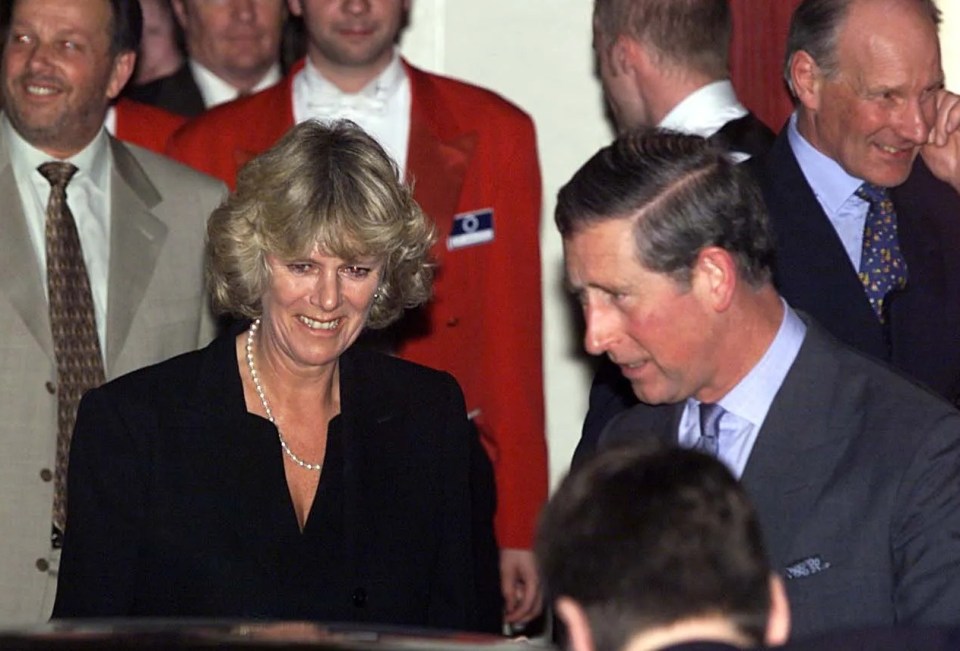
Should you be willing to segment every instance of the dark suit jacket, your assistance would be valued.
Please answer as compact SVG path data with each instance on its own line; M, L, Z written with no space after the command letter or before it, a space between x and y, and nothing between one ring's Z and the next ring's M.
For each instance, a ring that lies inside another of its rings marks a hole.
M406 178L414 183L414 198L437 225L438 241L431 251L439 264L431 303L407 314L393 330L394 352L405 359L450 372L462 386L467 404L495 466L498 506L495 525L501 547L531 549L537 515L548 494L542 375L539 238L541 187L533 123L525 113L490 91L406 65L412 96ZM238 168L273 145L294 124L292 86L297 67L283 81L263 91L213 108L189 122L170 139L169 156L234 185ZM490 208L495 226L494 241L451 250L445 244L459 214ZM503 387L524 387L521 392Z
M192 117L198 115L206 110L202 95L187 62L171 75L157 79L146 84L137 86L131 85L124 89L123 95L131 99L163 109L172 113L188 117Z
M460 389L450 376L385 355L352 348L341 357L340 479L342 516L305 524L340 529L342 539L330 543L328 550L337 560L322 583L305 585L299 574L313 576L312 551L305 548L289 497L275 427L246 410L232 336L225 335L206 348L127 375L87 394L81 405L71 451L69 515L54 617L165 616L320 619L463 629L475 628L476 604L471 525L470 458L474 449Z
M779 647L780 651L955 651L960 648L960 629L954 628L920 627L876 627L864 629L858 629L797 639L793 638L786 645Z
M932 176L919 157L907 182L891 191L897 213L899 243L909 271L908 287L889 298L888 328L882 327L872 311L860 281L828 219L802 173L790 146L785 127L767 156L751 164L759 179L769 211L776 240L775 282L782 294L793 307L810 314L837 338L859 350L886 361L925 384L954 404L960 399L960 217L960 197L951 187Z
M921 623L947 625L960 623L960 414L942 400L883 365L842 345L811 322L801 349L772 404L741 477L757 509L771 561L785 579L793 616L793 631L796 636L852 626ZM640 404L614 418L601 437L580 442L582 456L595 449L650 434L675 443L683 404L652 406Z
M604 357L599 361L590 391L588 411L582 428L583 438L597 437L608 422L620 412L636 404L637 400L628 381L624 378L617 366ZM711 141L733 151L745 153L755 158L765 153L775 141L775 134L751 112L743 117L729 122L710 138ZM573 462L576 463L579 455L576 451Z

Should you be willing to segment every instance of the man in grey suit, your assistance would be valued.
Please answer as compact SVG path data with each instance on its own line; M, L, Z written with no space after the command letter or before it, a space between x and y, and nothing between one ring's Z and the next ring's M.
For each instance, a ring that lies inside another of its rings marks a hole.
M80 384L68 381L71 340L84 339L93 377L113 377L201 345L212 337L213 325L202 283L204 220L225 193L221 184L150 152L115 141L102 128L109 100L116 96L133 71L141 20L138 3L125 0L14 0L0 71L5 112L0 117L0 233L0 492L0 624L33 622L47 619L54 599L63 519L63 484L73 409L65 397ZM71 281L56 285L54 281L65 275L61 248L52 247L54 228L70 233ZM51 178L50 170L67 170L66 200ZM82 295L81 310L68 302ZM54 295L67 306L54 310Z
M729 53L732 28L732 11L729 0L594 0L594 49L605 96L620 131L655 126L709 138L735 152L739 160L764 154L774 141L774 133L742 105L729 78ZM601 359L592 383L588 411L583 427L584 436L600 430L613 416L636 403L629 384L611 362Z
M760 191L748 171L700 138L656 131L627 134L589 160L559 193L556 221L563 238L568 282L580 300L586 320L585 347L590 354L606 354L630 382L641 403L617 416L598 435L581 440L576 463L614 441L652 436L717 455L742 479L757 509L773 565L785 578L797 636L855 625L960 624L960 414L948 404L884 366L840 344L812 322L792 310L771 283L772 237Z

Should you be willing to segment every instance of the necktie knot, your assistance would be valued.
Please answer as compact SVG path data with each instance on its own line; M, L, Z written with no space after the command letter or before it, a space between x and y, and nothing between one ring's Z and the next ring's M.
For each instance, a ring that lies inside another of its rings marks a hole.
M884 201L889 200L889 196L888 189L865 181L855 192L856 196L871 204L879 204Z
M718 456L719 452L719 426L721 418L726 412L724 408L716 403L701 403L699 407L700 427L700 438L696 449L713 456Z
M60 189L64 190L71 179L78 170L76 166L67 162L49 161L38 166L37 170L44 176L54 189Z

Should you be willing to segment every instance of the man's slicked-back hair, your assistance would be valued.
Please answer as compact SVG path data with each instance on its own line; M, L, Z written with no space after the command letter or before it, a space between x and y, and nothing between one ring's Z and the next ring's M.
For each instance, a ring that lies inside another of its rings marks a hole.
M800 51L805 51L816 63L827 78L834 78L839 69L837 50L838 35L852 5L859 0L805 0L794 10L789 27L783 69L783 76L789 88L793 92L790 70L794 56ZM936 27L940 25L941 13L934 0L907 0L916 3L921 12L925 13Z
M759 521L742 488L720 460L690 450L665 446L650 438L637 444L605 450L566 477L542 513L534 549L551 599L563 596L575 599L586 612L597 651L622 651L636 634L702 615L726 619L753 643L763 642L770 608L770 564L764 550Z
M713 78L722 78L728 75L728 62L732 23L729 0L595 0L594 12L595 22L604 36L611 40L623 34L649 45L668 63L698 71Z
M700 251L705 247L718 246L734 256L741 277L752 286L759 287L770 281L774 254L773 237L762 196L756 182L745 169L732 161L724 150L703 138L659 129L640 129L622 135L610 145L603 148L582 166L559 192L555 220L561 235L566 239L595 223L613 219L634 219L633 231L639 262L649 270L670 275L677 282L687 285Z

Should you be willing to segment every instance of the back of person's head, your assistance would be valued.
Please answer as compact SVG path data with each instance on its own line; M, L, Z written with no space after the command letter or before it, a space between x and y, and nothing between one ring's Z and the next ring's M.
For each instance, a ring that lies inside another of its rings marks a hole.
M849 13L851 6L857 2L878 0L803 0L794 11L789 28L783 70L784 79L792 93L791 62L798 51L806 51L817 64L827 78L834 78L840 68L837 53L837 41L840 30ZM933 24L939 26L941 19L941 14L934 0L906 0L915 3L922 12L928 15Z
M541 516L536 543L536 552L550 598L572 600L586 615L595 651L620 651L639 636L695 619L721 619L732 626L743 645L784 642L789 624L781 586L773 580L755 513L739 483L719 460L693 451L645 441L637 445L608 449L565 478ZM774 624L770 621L772 599L780 599L774 607L781 620Z
M623 34L652 47L665 64L693 70L712 78L722 78L728 75L728 56L732 27L729 0L595 0L594 17L596 26L609 40Z
M561 235L566 239L592 223L612 219L635 218L634 231L639 260L649 270L670 275L675 281L686 284L700 251L709 245L723 248L735 258L739 274L750 286L759 287L770 281L773 256L773 237L762 196L756 182L744 168L736 164L723 149L700 137L656 129L643 129L623 134L588 160L559 192L555 220Z

